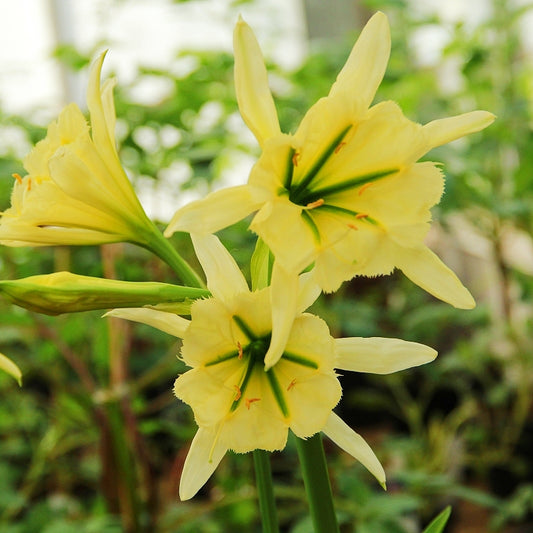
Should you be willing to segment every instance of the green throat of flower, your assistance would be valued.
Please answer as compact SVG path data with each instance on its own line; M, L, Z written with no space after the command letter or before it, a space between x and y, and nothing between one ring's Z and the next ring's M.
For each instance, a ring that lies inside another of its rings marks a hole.
M235 351L218 357L214 360L206 364L206 366L213 366L235 358L242 362L243 370L239 382L234 384L235 394L230 409L230 414L243 404L249 410L253 403L261 401L263 399L250 396L247 389L252 377L266 380L281 414L287 419L291 416L287 400L287 395L291 389L298 385L296 379L292 380L284 390L278 378L276 365L265 371L264 359L270 345L271 333L260 335L256 335L245 321L237 315L233 315L232 319L248 340L242 346L239 342ZM282 356L281 360L289 361L316 370L319 366L317 362L305 356L285 351Z
M299 152L293 148L289 150L285 176L281 193L287 195L292 203L303 207L302 216L313 232L318 241L320 240L320 233L311 211L318 210L339 215L355 221L363 221L375 225L380 224L367 213L337 205L338 199L342 197L342 193L357 191L361 194L370 184L398 172L400 168L388 168L346 178L341 181L327 180L334 183L320 185L324 182L324 169L329 161L337 156L349 144L348 137L353 125L349 125L340 132L315 160L312 166L302 175L297 174L300 156ZM348 226L352 226L348 220Z

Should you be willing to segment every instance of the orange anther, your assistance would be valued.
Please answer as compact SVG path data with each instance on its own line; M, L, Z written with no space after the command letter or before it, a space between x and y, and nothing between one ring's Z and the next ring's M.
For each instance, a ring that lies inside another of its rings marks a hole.
M32 183L31 178L28 178L27 183L27 190L30 191L32 186Z
M354 217L357 219L363 219L368 217L370 215L363 213L359 213Z
M342 148L346 143L346 142L342 141L344 142L342 142L338 145L337 146L334 150L334 154L337 154Z
M358 227L353 224L349 223L346 225L351 229L356 230L360 229Z
M17 173L13 173L12 175L19 184L22 184L22 177Z
M305 208L312 209L322 206L325 202L324 199L321 198L313 202L308 203Z
M240 361L243 357L243 350L242 346L240 342L237 342L238 354L238 358Z
M289 391L294 387L296 383L296 379L293 379L289 384L287 388L287 391Z
M245 402L247 409L250 409L251 404L255 402L260 401L260 398L247 398L246 397Z
M234 385L234 388L236 392L235 396L233 401L237 402L240 398L242 393L241 394L241 389L236 385Z
M296 151L295 151L292 157L292 163L294 167L297 167L299 162L300 157L300 153Z
M374 183L370 182L361 186L361 187L358 192L358 195L360 195L367 189L373 185L373 184Z

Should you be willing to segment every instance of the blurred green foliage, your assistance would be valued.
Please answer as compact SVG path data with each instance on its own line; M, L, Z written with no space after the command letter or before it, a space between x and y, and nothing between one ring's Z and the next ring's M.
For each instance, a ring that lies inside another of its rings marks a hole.
M432 299L400 275L371 279L358 278L318 301L313 309L327 320L335 336L393 336L437 347L440 357L431 365L390 376L343 376L342 417L368 439L387 468L389 492L383 493L360 466L333 447L327 449L339 520L343 533L408 533L421 531L447 504L454 508L446 532L507 532L533 529L533 424L531 391L533 371L533 273L508 248L510 236L521 235L523 246L531 246L533 229L533 76L530 50L526 50L519 28L530 5L520 7L507 0L492 0L492 15L475 25L442 21L436 14L421 15L402 0L367 0L368 10L383 9L390 18L393 40L391 62L376 99L396 99L408 117L421 123L474 109L486 109L498 115L498 122L483 132L435 150L428 157L444 163L446 194L435 212L435 246L474 291L480 305L473 311L458 311ZM260 530L251 458L230 454L198 497L189 502L177 503L178 479L195 426L190 411L171 395L172 382L184 366L175 356L180 346L172 339L141 325L112 324L95 312L49 319L0 303L0 349L19 364L25 377L22 390L7 376L0 374L0 531L8 533L61 533L143 531L211 533ZM183 179L173 186L203 194L215 186L239 156L259 153L238 117L232 82L232 57L224 52L181 52L170 71L141 68L133 86L117 86L116 101L122 160L135 180L142 176L164 184L164 170L181 165ZM66 249L1 249L2 277L11 279L60 270L130 280L174 281L170 271L146 252L127 245ZM350 41L314 50L300 67L290 73L270 64L276 102L284 132L294 130L306 109L326 93L354 43ZM285 452L272 457L282 531L302 533L312 532L292 443ZM446 44L433 63L421 63L414 37L433 26L446 30ZM246 271L254 241L243 223L223 232L221 237ZM8 206L12 172L23 172L15 150L2 147L0 162L0 208ZM151 106L137 104L132 96L135 87L154 79L164 82L167 95ZM1 128L15 128L33 145L45 132L26 119L1 114ZM56 53L71 68L82 68L90 59L65 46ZM172 241L194 263L188 239L177 234Z

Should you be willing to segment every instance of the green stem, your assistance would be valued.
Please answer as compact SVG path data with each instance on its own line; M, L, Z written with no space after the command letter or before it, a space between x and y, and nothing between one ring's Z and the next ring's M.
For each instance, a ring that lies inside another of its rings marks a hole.
M170 266L179 277L184 284L190 287L205 288L205 284L195 271L179 254L164 236L160 232L154 225L152 232L147 233L144 240L145 244L144 247L153 252Z
M339 533L333 502L332 494L322 441L321 434L318 433L306 440L297 438L296 443L307 496L309 502L311 515L314 526L315 533Z
M262 522L262 529L263 533L279 533L277 513L273 491L273 487L269 453L263 450L257 449L253 451L253 455L260 510Z

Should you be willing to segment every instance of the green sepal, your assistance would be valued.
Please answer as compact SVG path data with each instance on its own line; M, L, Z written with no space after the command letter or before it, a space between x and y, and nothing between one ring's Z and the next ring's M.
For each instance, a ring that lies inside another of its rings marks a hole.
M0 280L0 292L14 304L32 311L49 315L115 308L136 307L161 304L189 304L191 300L211 295L208 290L155 282L135 282L114 280L78 275L66 271L51 274L34 276L17 280Z
M274 257L269 248L261 238L258 238L251 260L250 264L252 287L253 291L259 290L270 285L274 260Z

